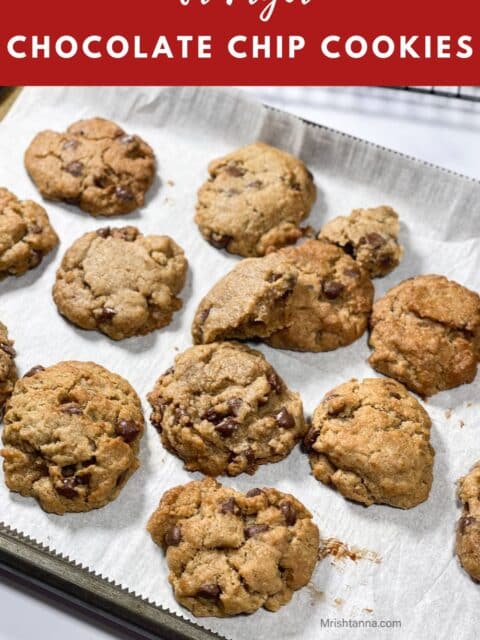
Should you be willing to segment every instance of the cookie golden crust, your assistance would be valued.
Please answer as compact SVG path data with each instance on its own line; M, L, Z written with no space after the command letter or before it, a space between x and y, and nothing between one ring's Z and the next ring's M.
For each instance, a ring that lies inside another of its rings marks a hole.
M349 216L340 216L327 223L322 229L318 237L337 245L354 258L356 262L368 272L371 277L383 277L392 271L399 263L403 254L403 249L397 240L400 228L398 215L390 206L380 206L375 208L353 210Z
M374 305L371 320L371 331L369 343L373 351L368 361L374 369L401 382L421 396L430 396L440 391L456 387L474 380L480 358L480 298L478 294L442 276L434 275L424 275L409 279L392 289Z
M212 476L223 474L234 476L243 472L254 473L259 465L278 461L288 455L304 434L305 428L302 404L299 394L290 391L261 353L237 343L214 343L190 348L176 358L174 366L159 379L149 397L153 410L151 422L160 433L164 447L184 460L188 471L199 471Z
M374 503L385 504L406 509L417 505L427 499L431 488L434 451L430 444L430 434L431 422L429 416L415 398L400 384L392 380L380 379L366 379L362 382L353 380L331 390L314 412L312 426L305 438L305 447L310 453L310 459L313 475L324 484L332 485L345 497L368 506Z
M480 469L480 462L477 463L467 475L460 479L458 483L458 495L463 507L463 512L457 526L456 541L456 552L463 568L474 580L480 581Z
M276 611L291 600L293 592L308 584L316 564L319 546L319 532L309 511L294 497L271 488L255 489L245 494L223 486L210 477L168 490L163 496L158 507L149 520L148 529L154 541L165 550L170 573L169 579L178 602L197 616L225 617L252 613L262 607L270 611Z
M9 339L8 331L6 326L0 322L0 420L3 414L4 405L12 393L17 377L17 372L14 358L16 354L13 341Z
M63 201L77 206L95 216L109 216L129 213L143 205L145 194L153 182L155 171L155 159L151 147L138 136L126 134L118 125L101 117L75 122L63 133L47 130L36 135L25 153L25 166L40 193L47 199Z
M13 193L4 188L0 188L0 280L9 275L19 276L39 265L42 260L59 242L58 236L51 225L45 209L31 200L20 201Z
M332 350L352 343L365 332L373 299L373 286L366 272L338 247L326 242L310 240L297 247L286 248L262 258L244 260L213 287L200 304L195 315L192 331L195 344L222 340L258 338L277 348L316 352Z
M245 257L261 256L298 240L304 234L298 225L308 216L316 198L316 191L312 175L300 160L285 152L263 143L258 142L241 148L226 156L213 161L209 166L210 179L199 189L195 221L205 239L214 246Z
M144 423L140 400L131 386L123 378L91 362L66 361L48 368L36 367L19 380L7 405L4 420L2 457L5 481L11 491L35 498L45 511L61 515L67 512L83 512L102 507L116 498L132 473L137 469L139 444L143 431Z
M144 335L169 324L174 313L182 307L182 302L177 296L184 286L188 264L182 249L169 236L143 236L134 226L119 228L104 228L81 236L66 252L57 273L53 296L59 312L74 324L86 330L98 330L116 341L138 335Z

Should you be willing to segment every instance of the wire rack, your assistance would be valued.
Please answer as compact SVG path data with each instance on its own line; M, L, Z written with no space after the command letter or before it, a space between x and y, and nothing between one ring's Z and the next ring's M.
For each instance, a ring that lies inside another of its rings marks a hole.
M434 95L441 97L453 98L459 100L474 102L480 102L480 86L397 86L392 87L386 87L386 88L410 92Z

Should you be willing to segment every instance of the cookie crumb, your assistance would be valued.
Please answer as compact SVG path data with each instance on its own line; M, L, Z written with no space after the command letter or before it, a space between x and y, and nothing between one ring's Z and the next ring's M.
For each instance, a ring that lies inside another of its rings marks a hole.
M446 419L450 419L453 413L453 410L451 408L447 408L449 409L445 410L444 415Z
M344 561L348 559L354 562L361 560L367 560L379 565L383 559L381 557L377 552L361 548L354 546L350 546L340 540L333 538L328 538L320 541L320 546L318 555L318 559L322 560L331 555L334 559L332 563L334 566L335 560Z
M369 608L365 608L364 607L363 612L370 614L373 613L373 609Z

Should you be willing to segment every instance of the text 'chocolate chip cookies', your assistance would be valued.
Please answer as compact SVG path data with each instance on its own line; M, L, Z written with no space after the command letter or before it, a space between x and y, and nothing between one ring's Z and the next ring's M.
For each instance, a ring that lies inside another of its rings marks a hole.
M287 153L263 143L256 143L241 148L226 156L212 162L209 166L210 179L199 190L195 220L203 236L214 246L242 256L263 256L271 251L295 242L304 234L299 227L300 222L309 214L316 197L316 191L312 176L300 160Z
M153 182L155 171L155 161L152 148L138 136L126 134L117 124L102 118L94 118L73 123L64 134L47 130L36 135L25 154L25 165L27 170L41 194L49 200L58 200L73 204L93 215L109 216L129 213L143 205L145 194Z
M182 302L177 296L183 288L188 265L182 249L168 236L143 236L134 226L115 229L106 228L85 234L68 249L58 270L53 292L54 299L60 313L73 323L83 329L100 331L115 340L146 334L169 324L175 311L182 307Z
M367 379L362 382L353 380L337 387L327 394L314 413L311 428L305 438L305 447L310 453L310 462L314 476L324 484L332 485L345 497L368 506L374 503L384 504L404 508L411 508L426 500L429 494L432 482L434 452L430 444L431 421L428 415L416 399L400 384L392 380L380 379Z
M480 582L480 462L477 463L467 475L459 480L458 487L458 495L463 507L463 513L458 523L456 541L456 552L463 568L474 580Z
M19 276L39 265L42 260L59 242L58 236L51 225L45 209L31 200L20 201L12 192L0 187L0 280L9 275Z
M368 361L375 370L398 380L421 396L430 396L438 392L471 382L475 379L480 358L480 297L474 292L440 275L423 275L406 280L392 289L374 305L371 320L371 331L369 343L373 351Z
M201 302L194 318L192 332L195 343L208 343L220 340L257 338L276 348L316 352L332 350L352 343L365 332L372 304L374 290L368 274L337 246L323 241L310 240L297 247L285 248L262 258L244 260L214 286Z
M215 476L220 474L237 475L242 472L254 473L260 464L275 462L287 456L305 432L302 403L299 395L289 390L260 352L236 343L216 343L208 345L192 347L176 358L174 367L159 379L149 397L153 410L151 421L160 433L164 446L184 460L187 469Z
M46 368L36 367L17 382L14 392L7 404L4 420L3 439L4 476L6 484L11 491L36 498L44 510L61 515L67 512L82 512L101 507L116 498L132 473L140 466L137 457L144 424L140 401L130 384L119 376L94 363L69 361Z
M154 541L165 550L170 571L169 579L178 602L197 616L213 616L222 617L252 613L262 607L273 612L290 601L294 592L307 584L316 564L319 545L319 532L308 510L292 496L270 488L254 489L245 494L221 485L211 478L176 487L166 492L148 524L148 529Z

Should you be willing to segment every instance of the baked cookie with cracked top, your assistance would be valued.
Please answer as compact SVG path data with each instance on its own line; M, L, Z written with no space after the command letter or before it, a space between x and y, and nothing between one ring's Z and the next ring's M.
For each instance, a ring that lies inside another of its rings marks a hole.
M456 387L474 380L480 358L480 298L478 294L457 283L439 275L423 275L406 280L392 289L374 305L371 320L371 331L369 343L373 351L368 361L374 369L401 382L413 391L424 397L430 396L440 391Z
M340 216L327 223L322 229L318 237L337 245L354 258L359 265L366 269L372 278L385 276L398 266L403 254L403 249L397 240L400 229L398 214L390 206L380 206L375 208L353 210L349 216Z
M252 613L262 607L270 611L276 611L291 600L293 593L307 584L316 565L319 548L319 532L310 512L292 496L271 488L254 489L245 494L223 486L210 477L168 490L148 522L148 529L153 539L165 552L170 572L169 579L178 602L197 616L226 617Z
M0 280L9 275L21 276L29 270L39 265L42 260L59 242L58 236L50 223L48 215L44 208L30 200L21 201L12 193L4 188L0 188Z
M456 553L464 570L476 581L480 581L480 468L480 462L477 462L466 476L462 477L458 483L458 496L463 506L463 512L457 526L456 539Z
M416 506L427 499L431 488L434 451L430 443L431 420L419 402L397 381L381 379L352 380L337 387L327 394L314 413L311 427L305 438L305 448L309 453L311 468L315 478L325 484L335 487L344 497L368 506L374 503L385 504L406 509Z
M97 117L76 122L63 133L47 130L36 135L25 153L25 166L37 188L46 199L61 201L75 205L94 216L109 216L130 213L144 204L145 194L153 182L155 171L155 159L151 147L138 136L128 134L112 121Z
M15 362L15 357L16 353L14 347L14 342L9 339L8 330L6 326L0 322L0 420L3 415L4 406L13 391L14 385L17 379L17 372Z
M182 307L182 302L177 296L184 286L188 264L182 249L168 236L143 236L134 226L119 228L104 228L84 234L66 252L59 267L53 289L53 297L59 312L75 325L87 330L98 330L116 341L138 335L144 335L169 324L174 313Z
M35 498L45 511L61 515L67 512L83 512L102 507L116 498L129 478L139 465L138 454L144 423L140 400L130 384L121 377L92 362L65 361L47 368L36 366L17 382L12 396L7 404L4 420L2 457L5 481L11 491Z
M160 433L164 447L184 460L188 471L199 471L212 476L223 474L234 476L243 472L254 473L259 465L278 461L288 455L304 434L305 428L302 404L299 394L291 391L260 352L243 345L226 342L195 346L176 357L174 367L160 377L149 397L153 410L151 417L152 424Z
M193 322L192 332L195 343L199 344L231 339L243 340L257 338L276 348L315 352L332 350L350 344L361 336L366 330L373 299L373 286L367 273L338 247L324 241L308 240L300 246L285 248L264 257L244 260L215 285L200 303Z
M299 226L302 220L308 216L316 198L316 190L312 175L301 161L288 153L263 143L259 142L245 146L209 164L210 179L199 189L195 220L205 239L215 247L244 257L262 256L281 247L295 242L305 233Z

